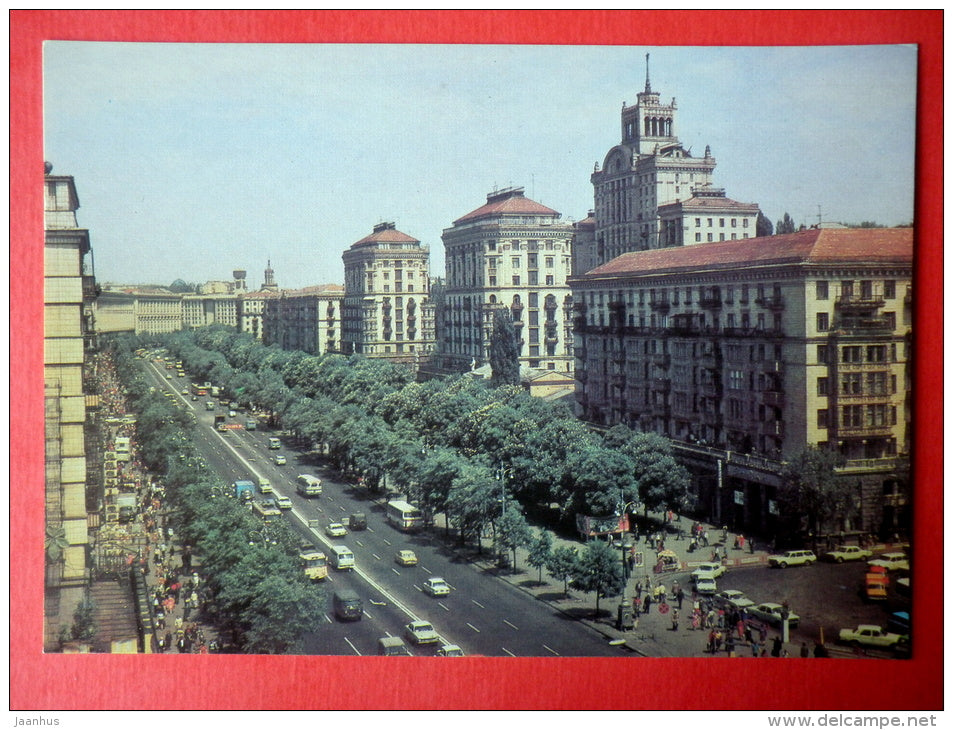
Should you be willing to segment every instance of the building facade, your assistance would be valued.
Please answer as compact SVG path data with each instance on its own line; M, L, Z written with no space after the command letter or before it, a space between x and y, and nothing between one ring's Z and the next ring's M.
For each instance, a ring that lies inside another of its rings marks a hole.
M88 355L97 347L93 305L96 289L88 230L79 227L76 218L79 202L73 177L53 175L51 166L47 163L45 179L44 319L45 453L46 550L44 647L48 650L57 650L59 631L73 623L73 614L82 599L90 576L87 555L90 541L87 523L87 476L97 471L96 446L88 436L88 414L98 407L96 388L90 375Z
M344 288L337 284L327 284L295 290L283 290L264 299L263 327L263 341L265 345L276 344L284 350L300 350L315 355L341 351L341 317L344 298Z
M727 198L723 189L707 188L695 190L693 196L687 200L664 204L658 207L660 248L708 242L755 238L759 211L758 205L742 203Z
M345 278L341 343L341 351L346 354L360 354L373 358L381 358L416 366L422 357L429 357L434 345L434 313L429 297L429 249L418 240L396 229L393 221L375 225L371 234L354 243L343 255Z
M523 187L505 189L488 194L486 204L458 219L442 235L446 253L446 272L443 305L440 312L442 333L437 360L442 368L457 371L469 370L488 361L494 311L502 307L510 310L520 338L520 363L528 367L572 373L572 306L567 279L571 273L573 225L561 222L558 212L524 196Z
M683 147L676 134L677 105L674 98L670 103L662 102L658 93L651 89L647 58L645 89L637 95L637 102L633 107L623 104L621 114L621 141L606 154L601 168L597 165L591 176L594 192L594 235L589 245L595 250L579 255L581 261L595 260L601 265L626 252L654 249L665 246L695 243L694 236L673 236L672 223L664 236L659 214L660 206L703 196L711 189L716 161L707 146L702 157L695 157ZM673 243L675 237L682 243Z
M781 463L811 444L838 450L848 461L847 473L856 473L869 509L893 486L887 484L898 456L910 453L910 372L912 229L811 229L792 234L626 254L571 281L577 305L577 378L582 381L580 404L584 418L604 425L623 423L705 449ZM764 480L748 475L752 484L776 484L776 469L766 466ZM766 497L757 502L767 511Z

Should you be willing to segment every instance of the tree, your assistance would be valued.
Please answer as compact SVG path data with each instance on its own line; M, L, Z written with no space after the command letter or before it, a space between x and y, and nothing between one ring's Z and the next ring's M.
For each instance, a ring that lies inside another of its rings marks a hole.
M619 450L631 460L639 497L646 511L659 509L680 507L689 492L690 477L687 471L674 457L670 440L658 434L650 432L633 432L622 424L611 429L606 435L604 443Z
M519 364L519 354L520 348L512 316L509 310L505 308L498 308L494 313L489 356L492 373L491 382L494 386L507 385L519 385L520 381Z
M796 223L786 211L783 218L777 222L775 229L778 235L786 234L795 232L797 229Z
M528 550L527 562L533 567L537 568L539 572L538 578L538 582L542 584L542 570L549 560L553 549L553 539L551 533L544 529L538 532L535 538L531 539L528 546Z
M516 572L516 548L528 545L531 537L531 531L526 520L518 506L511 501L507 506L497 525L497 532L500 546L512 550L512 569Z
M624 589L625 583L620 560L608 543L597 539L589 544L579 561L579 566L573 584L586 592L595 592L596 596L595 614L599 615L599 605L601 597L608 597L619 595Z
M771 236L774 232L774 227L770 220L760 210L756 222L756 237Z
M814 541L822 528L833 518L843 519L851 506L852 496L849 482L838 477L835 470L844 464L845 458L837 452L811 445L784 463L780 473L782 483L777 494L784 507L782 512L799 517Z
M579 560L576 548L568 545L562 545L554 549L550 554L549 558L546 562L546 569L555 579L563 581L564 595L569 596L568 587L570 579L574 577L579 569Z

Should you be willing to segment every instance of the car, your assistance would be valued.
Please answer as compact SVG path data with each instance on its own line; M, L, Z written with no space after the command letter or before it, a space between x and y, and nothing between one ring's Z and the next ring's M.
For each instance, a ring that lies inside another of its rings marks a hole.
M229 410L228 414L230 418L231 417L235 417L237 414L235 410Z
M786 609L780 604L767 602L758 604L747 608L749 615L772 625L781 626L783 613ZM788 623L790 628L796 628L801 618L795 613L788 611Z
M878 574L867 574L864 585L864 597L870 601L875 601L886 600L888 597L888 583L883 581L883 577Z
M171 374L167 374L166 377L166 379L171 380L173 379Z
M285 456L281 454L277 454L273 460L275 465L287 465L287 460Z
M187 395L189 394L189 390L187 389L182 389L181 392L182 395Z
M331 537L342 537L347 535L347 530L342 523L330 523L325 528L326 534Z
M786 568L790 565L810 565L816 562L816 556L811 550L790 550L778 555L769 555L767 559L768 565L772 567Z
M853 629L842 629L839 633L839 641L857 647L892 648L901 640L901 635L887 632L879 626L862 624Z
M418 558L413 550L398 550L395 557L395 561L399 564L405 566L414 566L418 564Z
M293 505L292 501L287 497L283 496L279 496L274 499L280 509L292 509Z
M911 595L910 578L908 577L902 577L897 579L896 584L896 589L898 594L902 596L908 597Z
M431 577L426 580L423 585L423 591L428 594L435 597L440 597L449 595L450 591L450 587L443 578L437 577Z
M727 568L720 563L710 562L700 564L691 574L691 579L693 582L702 577L709 577L715 579L720 577L727 572Z
M844 545L835 547L835 549L824 554L823 559L838 563L853 560L861 560L870 558L872 554L870 550L863 549L857 546Z
M714 578L708 577L699 577L694 579L694 589L698 594L705 595L712 595L716 593L717 589L717 584Z
M909 570L909 562L907 556L903 553L895 552L881 554L877 559L868 560L868 566L881 566L889 571L898 570Z
M905 611L899 611L891 614L887 621L886 627L887 631L900 634L902 636L908 636L911 632L911 620L909 612Z
M756 604L741 591L733 589L726 589L714 595L714 601L720 605L736 609L748 608Z
M414 644L422 644L437 643L439 640L439 636L431 624L426 621L418 620L410 623L405 626L405 634L408 640Z
M464 652L458 645L452 644L444 644L437 650L437 656L446 657L460 657L464 656Z

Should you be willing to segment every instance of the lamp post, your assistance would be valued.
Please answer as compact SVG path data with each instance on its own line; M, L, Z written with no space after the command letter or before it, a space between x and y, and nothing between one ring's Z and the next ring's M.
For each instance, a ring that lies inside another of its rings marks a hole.
M278 545L278 541L272 533L268 525L264 525L261 529L251 531L249 534L249 545L252 546L259 544L263 545L266 547Z
M629 577L625 546L625 540L623 536L622 539L621 557L622 561L623 579L627 582ZM620 526L626 515L629 507L637 504L637 501L629 501L624 503L620 511ZM620 527L620 531L624 536L624 532Z
M501 487L500 502L501 508L500 517L501 520L505 512L506 486L506 476L512 473L512 467L505 467L501 465L497 471L497 478L500 482ZM502 563L504 554L501 543L501 536L497 530L496 539L497 544L496 547L498 558L498 562Z

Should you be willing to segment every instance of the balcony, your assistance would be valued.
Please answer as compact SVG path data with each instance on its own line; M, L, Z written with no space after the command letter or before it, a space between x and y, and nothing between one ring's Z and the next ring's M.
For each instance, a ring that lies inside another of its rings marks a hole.
M779 295L773 296L765 296L756 298L755 303L763 308L775 311L783 310L785 305L783 297Z
M784 407L785 397L784 392L778 391L773 391L769 390L762 393L762 401L764 405L776 407Z
M708 309L714 309L721 308L723 303L720 295L705 295L700 298L699 303L701 307Z
M846 333L884 333L893 331L896 325L895 321L891 321L888 317L880 315L875 315L866 317L858 316L840 316L835 324L835 329L843 331Z
M649 304L651 309L655 311L662 312L668 312L670 309L670 301L666 298L661 298L659 299L651 300Z
M882 296L876 296L871 293L867 293L856 296L852 294L846 294L842 295L835 300L835 305L841 312L853 312L857 313L872 312L884 305L885 301Z

